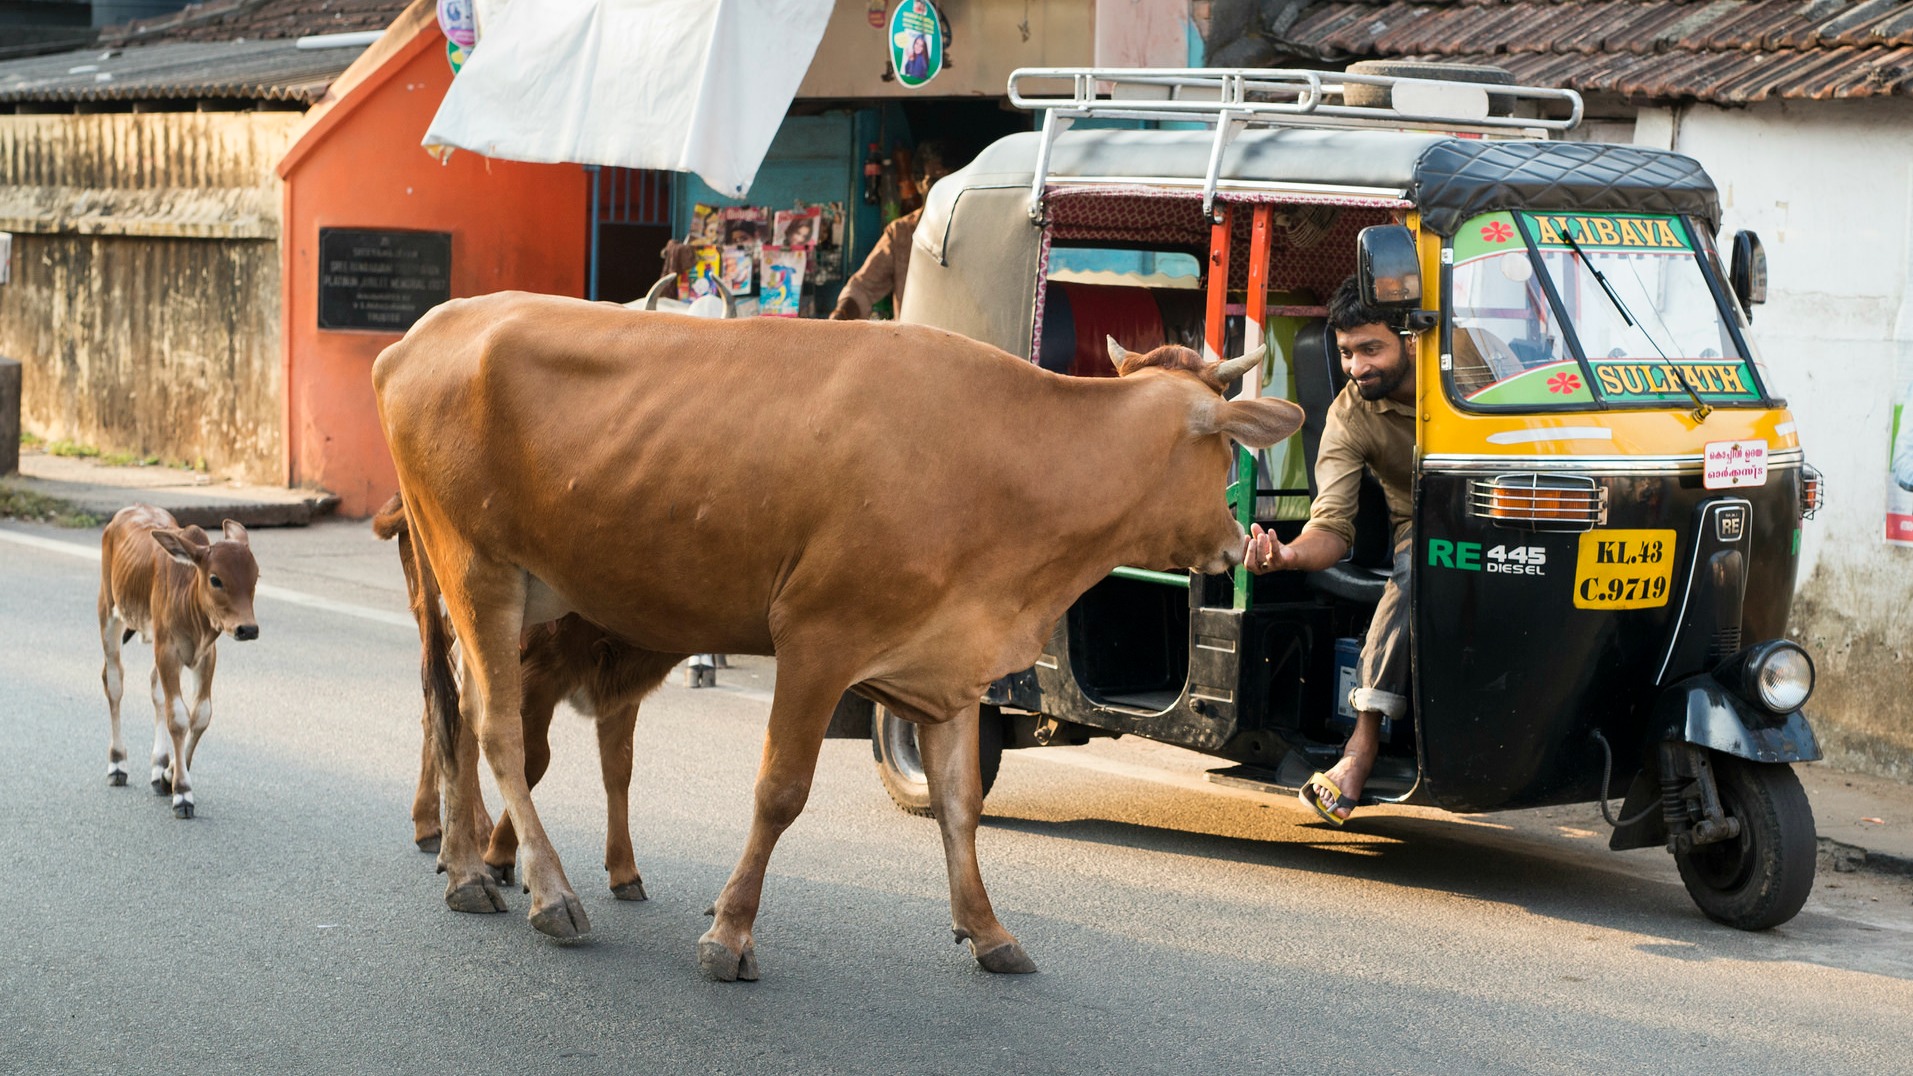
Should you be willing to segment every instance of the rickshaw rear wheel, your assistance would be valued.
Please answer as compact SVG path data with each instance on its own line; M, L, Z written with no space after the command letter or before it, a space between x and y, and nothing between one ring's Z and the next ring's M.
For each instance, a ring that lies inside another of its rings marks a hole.
M897 716L882 705L877 705L872 722L872 748L881 784L898 807L908 813L924 817L935 815L917 741L917 725ZM982 795L987 797L997 776L1004 748L1003 723L1000 713L994 706L985 705L981 709L979 724L979 763Z
M1764 930L1788 921L1801 909L1811 890L1816 866L1817 840L1809 800L1790 765L1762 764L1716 753L1710 758L1724 812L1741 823L1741 833L1735 838L1706 845L1675 855L1679 872L1692 899L1711 919L1744 930Z

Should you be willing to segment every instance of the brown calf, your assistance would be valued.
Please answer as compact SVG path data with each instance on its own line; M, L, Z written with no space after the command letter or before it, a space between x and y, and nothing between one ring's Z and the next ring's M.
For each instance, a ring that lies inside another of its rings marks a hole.
M224 632L243 642L259 635L252 603L258 572L244 526L226 519L221 540L213 542L197 525L180 529L171 513L150 505L134 505L119 511L104 530L98 614L105 661L102 675L111 721L108 780L114 786L127 785L126 752L121 733L120 708L123 686L120 647L136 633L154 646L152 696L155 708L155 737L150 781L156 795L171 794L175 816L187 820L195 814L190 769L196 746L209 725L216 639ZM182 701L180 669L192 669L196 694L189 712Z
M647 899L630 838L628 796L632 765L633 734L640 700L663 681L681 657L635 650L575 614L526 629L521 640L520 656L524 690L521 711L525 743L525 774L528 786L535 787L550 763L549 728L559 701L566 700L596 725L607 808L605 863L613 895L622 900ZM420 621L423 646L450 644L436 601L425 598L437 588L414 550L401 497L394 495L372 520L375 534L382 539L396 539L413 611ZM432 719L432 680L427 676L420 771L412 811L416 842L422 850L438 852L441 838L439 774L439 741ZM493 827L481 801L474 799L476 833L491 832L484 860L500 880L511 880L518 841L508 813ZM427 611L440 621L438 632L430 631L424 621Z

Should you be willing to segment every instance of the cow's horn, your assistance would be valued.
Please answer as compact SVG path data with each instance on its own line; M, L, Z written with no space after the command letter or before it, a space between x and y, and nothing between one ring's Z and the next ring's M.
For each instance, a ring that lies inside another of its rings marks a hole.
M732 291L720 281L714 279L712 282L724 302L725 310L724 318L729 319L737 317L737 306Z
M1120 369L1123 362L1128 356L1127 350L1112 336L1106 336L1107 349L1112 366Z
M1234 359L1229 359L1219 362L1214 371L1216 379L1221 383L1226 385L1262 363L1267 353L1268 346L1265 340L1257 349Z
M659 297L667 283L674 283L677 279L677 275L673 273L667 273L655 282L644 297L643 309L647 311L655 311Z

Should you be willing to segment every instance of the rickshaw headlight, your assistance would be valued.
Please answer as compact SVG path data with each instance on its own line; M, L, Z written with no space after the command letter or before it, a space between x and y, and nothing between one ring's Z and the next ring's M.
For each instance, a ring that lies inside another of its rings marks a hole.
M1749 655L1743 671L1743 684L1746 692L1776 714L1790 713L1800 708L1811 694L1814 678L1813 664L1808 654L1797 645L1784 641L1774 641L1755 648Z

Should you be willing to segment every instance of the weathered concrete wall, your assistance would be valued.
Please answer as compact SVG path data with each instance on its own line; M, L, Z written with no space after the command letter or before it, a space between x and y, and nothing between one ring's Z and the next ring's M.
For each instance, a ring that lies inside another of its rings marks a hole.
M1793 609L1792 631L1814 654L1820 679L1808 709L1833 759L1901 778L1913 778L1913 549L1884 544L1889 426L1893 392L1913 367L1913 100L1872 101L1773 103L1735 111L1706 107L1643 112L1635 140L1670 147L1699 159L1720 184L1725 214L1724 237L1746 227L1761 235L1770 264L1770 301L1755 311L1755 332L1773 383L1791 403L1808 460L1827 476L1829 505L1803 526L1801 582Z
M254 481L284 481L280 319L279 182L273 170L300 115L268 112L0 116L0 230L15 233L12 281L0 287L0 352L24 363L23 426L40 435L89 443L106 450L205 463L214 472Z

